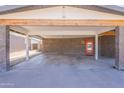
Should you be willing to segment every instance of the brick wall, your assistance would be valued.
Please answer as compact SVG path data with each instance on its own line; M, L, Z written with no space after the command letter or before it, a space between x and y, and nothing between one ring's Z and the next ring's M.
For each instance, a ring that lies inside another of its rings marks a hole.
M10 66L9 59L9 33L8 26L0 26L0 71L4 71L9 70L9 64Z
M124 70L124 27L120 26L122 27L116 27L116 32L115 30L116 34L115 32L116 38L116 54L115 67L120 70Z
M38 48L38 44L32 44L32 50L37 50Z
M50 53L51 52L63 54L79 54L84 55L84 45L81 44L81 41L85 39L83 38L73 38L75 39L72 38L70 39L43 39L43 47L42 51L45 52L49 52Z
M99 50L100 56L106 57L110 57L114 58L115 56L115 36L102 36L100 37L99 38L99 47L100 49Z

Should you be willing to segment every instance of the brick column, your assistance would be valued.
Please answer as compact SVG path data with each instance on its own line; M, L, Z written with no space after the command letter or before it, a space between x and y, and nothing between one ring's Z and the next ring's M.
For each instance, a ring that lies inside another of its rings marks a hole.
M124 70L124 27L116 27L116 33L115 31L116 38L116 42L115 40L116 47L115 45L116 51L115 50L116 53L115 66L115 67L120 70Z
M9 54L9 41L10 43L9 36L9 27L7 26L0 26L0 71L8 71L10 67L10 63L9 56L10 52Z

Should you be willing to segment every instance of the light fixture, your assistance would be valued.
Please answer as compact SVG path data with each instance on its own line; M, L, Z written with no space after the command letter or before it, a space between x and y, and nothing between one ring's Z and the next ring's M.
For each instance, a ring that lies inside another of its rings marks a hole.
M65 13L65 6L62 6L62 17L63 19L66 18Z

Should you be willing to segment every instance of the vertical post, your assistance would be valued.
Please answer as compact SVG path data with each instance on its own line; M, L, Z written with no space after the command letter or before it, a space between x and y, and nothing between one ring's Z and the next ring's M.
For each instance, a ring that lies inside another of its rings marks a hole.
M116 27L115 36L116 36L115 45L116 52L114 53L116 53L115 58L116 56L115 61L115 67L120 70L124 70L124 27L120 26L122 27Z
M31 39L29 37L29 50L31 50Z
M98 34L96 34L95 37L95 59L98 60Z
M9 30L9 26L0 26L0 71L8 71L10 68L10 62L9 58L10 50L9 52L10 44L9 46L10 40L9 35L10 37Z
M29 35L27 33L26 37L25 41L26 39L26 44L25 42L26 46L26 60L29 60Z
M39 41L38 44L38 51L42 50L41 49L41 41Z
M31 50L33 50L32 38L31 41Z

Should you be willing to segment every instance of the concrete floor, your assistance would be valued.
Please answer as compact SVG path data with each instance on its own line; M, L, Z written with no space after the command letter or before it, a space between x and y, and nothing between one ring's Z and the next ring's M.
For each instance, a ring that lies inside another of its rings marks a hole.
M10 53L10 62L11 66L12 66L24 61L26 58L26 51L24 50L20 51ZM30 58L36 55L40 54L41 53L36 50L30 50L29 52L29 56Z
M23 58L26 56L26 51L24 50L20 51L10 53L10 61L13 61L18 59ZM39 52L36 50L30 50L29 53L30 57L32 55L34 55Z
M112 59L101 59L96 62L93 57L86 57L71 55L65 55L47 54L42 54L33 58L26 62L24 62L13 67L12 71L0 73L0 87L40 87L45 88L43 87L52 88L68 88L72 87L71 88L90 87L124 87L124 71L119 71L115 69L112 68L113 63L114 65L114 60Z

